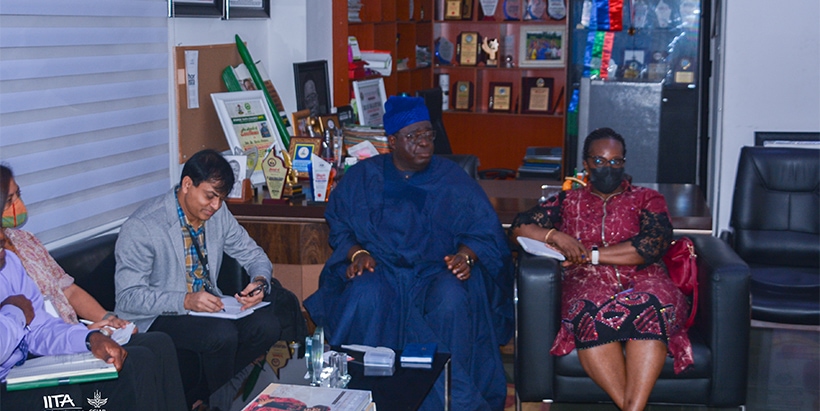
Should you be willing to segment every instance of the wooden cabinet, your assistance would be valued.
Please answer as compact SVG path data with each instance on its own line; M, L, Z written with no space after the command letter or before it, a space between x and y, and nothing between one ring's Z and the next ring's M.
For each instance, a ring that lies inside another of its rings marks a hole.
M528 146L564 147L567 66L565 61L568 40L566 19L552 20L544 15L541 20L505 19L505 0L499 0L495 14L489 18L483 15L479 0L464 0L472 9L470 17L462 20L449 20L442 17L445 0L362 0L361 23L348 23L348 0L334 0L334 96L336 105L346 104L351 95L347 69L347 35L356 36L362 49L380 49L393 51L394 73L385 79L387 96L439 86L440 74L450 75L449 108L443 112L443 120L454 154L477 154L482 168L503 168L518 169ZM418 68L415 63L415 45L426 45L434 55L436 39L447 38L457 49L459 33L474 32L482 38L499 39L498 65L489 67L483 60L473 66L459 65L456 56L450 64L442 64L433 56L432 67ZM545 27L563 32L560 62L551 61L546 68L543 61L530 61L534 66L521 66L519 59L522 31L536 33ZM551 104L554 108L547 113L523 114L522 78L552 78ZM511 107L509 112L497 112L490 109L491 83L508 83L512 84ZM458 81L469 81L473 88L471 107L467 110L455 110L453 88ZM395 62L409 56L409 70L397 72ZM518 1L521 16L527 12L530 0L507 0L507 4ZM503 59L507 55L512 55L513 65L509 68Z
M432 52L433 48L432 29L433 0L360 0L362 5L359 14L360 22L350 22L348 14L348 0L333 0L333 65L334 101L336 106L347 105L352 96L352 80L349 78L347 36L356 36L361 50L382 50L391 52L393 63L391 75L384 78L386 92L388 96L404 92L412 94L417 90L431 87L432 69L431 65L421 66L416 60L416 46L426 47ZM399 69L399 62L407 58L406 68Z

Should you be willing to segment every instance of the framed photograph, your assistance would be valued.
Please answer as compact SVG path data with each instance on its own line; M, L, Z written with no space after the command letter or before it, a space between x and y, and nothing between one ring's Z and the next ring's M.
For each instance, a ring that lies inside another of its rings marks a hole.
M311 117L330 113L330 98L327 60L319 60L310 62L298 63L293 63L297 110L301 110L306 109L310 110Z
M321 138L303 137L293 137L290 144L289 151L292 161L293 168L296 172L298 177L303 178L309 178L309 171L308 166L310 163L312 158L312 154L320 155L321 149Z
M243 194L242 189L243 181L246 177L247 169L247 156L243 155L223 155L223 156L231 166L235 179L235 183L227 197L230 198L237 199L242 198Z
M387 99L384 84L384 78L371 79L353 82L353 86L356 104L358 108L359 124L370 126L379 126L383 124L384 105Z
M235 153L255 149L260 153L260 157L264 157L266 150L270 148L279 153L285 146L275 126L272 115L262 90L220 93L212 93L211 97L231 151ZM255 185L266 182L259 161L254 171L251 175L251 183Z
M226 0L171 0L171 5L169 8L169 17L217 17L222 18L226 12Z
M565 65L566 43L565 27L558 25L523 25L520 30L518 63L520 67L562 67Z
M229 6L228 4L226 19L247 18L270 18L270 0L223 0L225 1L229 1Z
M306 137L310 136L310 110L306 109L291 113L292 114L293 132L294 136L299 136Z

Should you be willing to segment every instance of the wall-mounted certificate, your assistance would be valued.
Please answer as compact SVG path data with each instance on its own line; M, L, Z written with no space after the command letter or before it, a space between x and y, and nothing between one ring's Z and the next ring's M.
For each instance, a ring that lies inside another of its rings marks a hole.
M444 18L447 20L462 20L462 0L445 0L445 9Z
M523 77L522 82L521 101L522 99L521 114L546 114L551 111L552 93L554 82L554 78L540 77Z
M489 84L490 88L490 94L488 104L488 110L495 112L509 112L512 108L512 83L504 82L492 82Z
M478 32L461 32L458 37L458 59L459 65L469 66L473 66L477 65L479 54L479 36Z
M471 82L467 81L457 81L453 87L454 107L457 110L469 110L472 108L473 92L473 86Z

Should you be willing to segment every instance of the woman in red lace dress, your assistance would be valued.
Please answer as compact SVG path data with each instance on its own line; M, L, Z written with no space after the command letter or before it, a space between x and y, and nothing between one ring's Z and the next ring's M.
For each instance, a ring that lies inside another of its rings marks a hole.
M562 285L562 325L550 351L554 355L565 355L577 347L580 363L589 376L605 390L619 408L625 410L643 410L668 354L673 357L675 373L681 372L693 363L691 345L684 326L690 307L685 297L671 281L661 260L672 239L672 228L664 198L657 191L631 185L624 173L626 147L622 136L607 127L593 131L584 141L583 164L590 177L590 184L583 188L563 192L517 217L512 226L513 234L543 241L558 249L565 257Z

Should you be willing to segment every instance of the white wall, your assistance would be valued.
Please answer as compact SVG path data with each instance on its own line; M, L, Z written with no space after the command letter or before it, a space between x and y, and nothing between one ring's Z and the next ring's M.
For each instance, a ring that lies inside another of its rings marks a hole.
M713 215L713 228L717 234L728 227L737 163L741 147L754 144L754 131L820 131L820 24L820 3L816 0L790 0L775 2L767 0L722 0L721 26L722 30L715 55L716 103L713 107L714 133L710 155L713 159L710 175L711 188L708 196Z
M328 60L330 69L332 57L331 46L332 37L331 0L309 0L305 1L283 0L271 0L271 19L240 19L227 21L216 18L173 18L168 20L169 34L168 38L169 58L173 60L175 46L184 46L235 43L234 36L238 34L247 45L252 58L263 62L274 85L282 100L286 113L297 111L293 75L293 63L315 60ZM182 168L176 163L178 159L176 112L176 95L174 81L169 85L170 111L169 141L171 145L171 182L175 181ZM174 79L173 72L174 63L169 61L169 78Z

